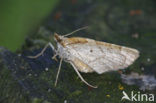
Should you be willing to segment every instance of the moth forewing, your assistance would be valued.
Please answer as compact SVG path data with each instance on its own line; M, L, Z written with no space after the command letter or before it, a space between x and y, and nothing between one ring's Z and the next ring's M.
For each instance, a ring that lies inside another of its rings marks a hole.
M126 47L122 47L121 51L121 55L122 53L126 58L125 64L130 65L139 57L139 51L138 50Z
M72 37L74 38L65 38L63 42L62 40L62 43L69 53L70 55L75 57L82 61L83 63L88 65L92 69L99 74L109 71L113 71L126 68L127 67L133 63L138 57L139 56L139 52L135 49L130 48L113 44L97 41L96 41L92 39L76 37ZM86 72L81 70L80 70L82 72Z

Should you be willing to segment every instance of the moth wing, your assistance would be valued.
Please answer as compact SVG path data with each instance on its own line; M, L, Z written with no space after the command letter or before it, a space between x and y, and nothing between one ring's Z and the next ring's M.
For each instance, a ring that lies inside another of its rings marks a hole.
M72 65L74 65L74 67L77 67L75 68L81 72L88 73L95 71L90 67L88 67L90 66L84 63L84 62L79 59L75 57L74 58L72 62L71 60Z
M130 48L113 44L108 43L104 42L96 41L91 39L83 38L76 38L72 39L68 38L67 41L71 41L69 43L67 42L66 46L71 54L75 57L77 58L86 64L90 67L96 72L99 74L109 71L113 71L126 68L127 67L133 63L139 56L139 51L138 51L135 49ZM71 40L76 40L76 42L75 42ZM82 40L83 42L80 41ZM85 41L87 42L84 42Z

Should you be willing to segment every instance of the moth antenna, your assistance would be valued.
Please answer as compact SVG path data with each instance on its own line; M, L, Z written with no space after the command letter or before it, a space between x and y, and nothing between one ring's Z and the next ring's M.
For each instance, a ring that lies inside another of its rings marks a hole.
M58 70L55 82L55 87L56 87L59 75L61 69L62 61L64 59L61 58Z
M73 64L72 62L71 64L76 72L77 74L84 83L90 87L95 88L97 88L97 86L94 86L85 81L84 79L76 68Z
M83 27L73 31L73 32L63 35L64 37L67 36L72 35L72 34L84 29L86 29L90 26L87 26Z

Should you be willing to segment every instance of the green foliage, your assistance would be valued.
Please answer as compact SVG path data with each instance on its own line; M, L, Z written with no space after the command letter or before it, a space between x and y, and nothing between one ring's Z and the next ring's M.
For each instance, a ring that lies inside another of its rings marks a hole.
M39 0L9 0L5 1L0 1L0 14L1 12L0 19L0 46L3 46L9 48L9 49L14 51L19 48L24 43L26 35L31 34L35 31L36 28L38 28L42 21L47 17L58 1L59 0L45 0L47 1Z

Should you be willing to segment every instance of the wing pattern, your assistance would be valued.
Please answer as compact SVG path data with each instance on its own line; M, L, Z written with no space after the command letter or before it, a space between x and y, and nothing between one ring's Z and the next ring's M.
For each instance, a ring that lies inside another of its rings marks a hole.
M89 42L81 43L70 44L66 46L71 54L76 58L77 58L86 64L90 66L93 70L99 74L103 73L104 72L116 70L123 69L127 67L133 63L138 57L139 56L139 52L135 49L125 47L103 42L96 41L91 39L85 39Z

